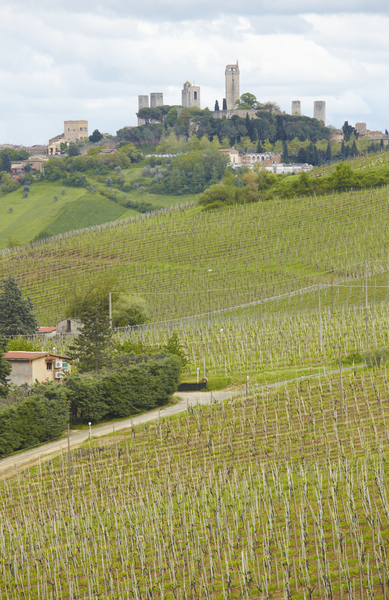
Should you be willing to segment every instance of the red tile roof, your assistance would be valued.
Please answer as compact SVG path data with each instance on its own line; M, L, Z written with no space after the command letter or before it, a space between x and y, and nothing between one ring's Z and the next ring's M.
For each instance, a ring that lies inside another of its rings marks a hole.
M38 330L39 333L44 333L49 332L56 331L56 326L49 326L45 327L39 327Z
M14 351L10 351L4 354L4 358L10 360L35 360L39 358L45 357L54 358L64 358L68 359L69 357L62 355L55 354L51 353L39 352Z

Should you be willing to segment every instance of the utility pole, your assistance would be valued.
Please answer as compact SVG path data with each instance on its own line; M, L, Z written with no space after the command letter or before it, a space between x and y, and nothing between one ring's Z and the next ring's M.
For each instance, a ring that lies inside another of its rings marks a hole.
M70 447L70 422L68 422L67 440L68 442L68 475L69 489L69 493L72 489L71 480L71 466Z
M366 337L366 342L367 350L369 350L369 345L368 324L368 274L368 265L366 261L365 270L365 317Z
M319 316L319 321L320 341L320 352L323 353L323 337L322 324L321 305L320 286L320 284L318 284L318 296Z

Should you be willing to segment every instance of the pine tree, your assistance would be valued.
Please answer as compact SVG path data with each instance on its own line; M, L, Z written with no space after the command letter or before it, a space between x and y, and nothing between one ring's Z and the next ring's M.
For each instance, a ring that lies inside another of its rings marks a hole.
M38 325L33 312L33 306L30 298L22 299L22 293L13 277L9 276L6 280L5 278L1 286L2 290L0 297L0 334L4 336L31 335L37 331Z
M72 357L79 360L79 368L80 372L86 372L95 371L96 374L108 361L108 352L110 348L112 339L112 329L110 329L109 322L105 316L101 316L97 310L84 317L84 326L73 344L69 349Z

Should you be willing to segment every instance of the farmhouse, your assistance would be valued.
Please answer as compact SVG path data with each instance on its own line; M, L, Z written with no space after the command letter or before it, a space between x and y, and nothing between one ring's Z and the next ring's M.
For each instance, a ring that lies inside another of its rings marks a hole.
M52 353L36 352L10 351L4 354L4 358L10 362L12 369L10 376L11 383L18 385L31 384L35 382L55 381L60 382L65 373L69 373L71 369L69 362L69 357Z

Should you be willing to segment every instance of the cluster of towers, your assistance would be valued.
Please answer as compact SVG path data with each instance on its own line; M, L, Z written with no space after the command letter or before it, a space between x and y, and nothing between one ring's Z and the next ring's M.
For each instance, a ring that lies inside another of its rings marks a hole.
M236 63L227 65L225 71L225 105L223 109L229 111L237 109L236 103L240 98L240 73L238 61ZM181 103L181 107L190 107L195 106L200 108L200 86L196 86L188 81L183 84ZM138 95L138 110L146 107L155 108L163 105L163 93L150 93L150 104L148 95ZM326 106L324 101L314 101L314 118L321 121L325 124L326 118ZM301 116L301 100L292 101L292 107L291 114L297 116ZM144 120L138 118L138 125L145 124Z
M322 121L325 126L326 120L326 105L325 101L314 101L314 113L313 118ZM302 116L301 109L301 100L297 100L292 102L291 113L294 116Z
M200 108L200 86L196 86L188 81L183 84L181 106L186 107L190 107L195 106ZM150 103L148 95L138 95L138 111L143 108L155 108L163 105L163 92L150 93ZM142 119L138 118L138 125L142 125L146 122Z

